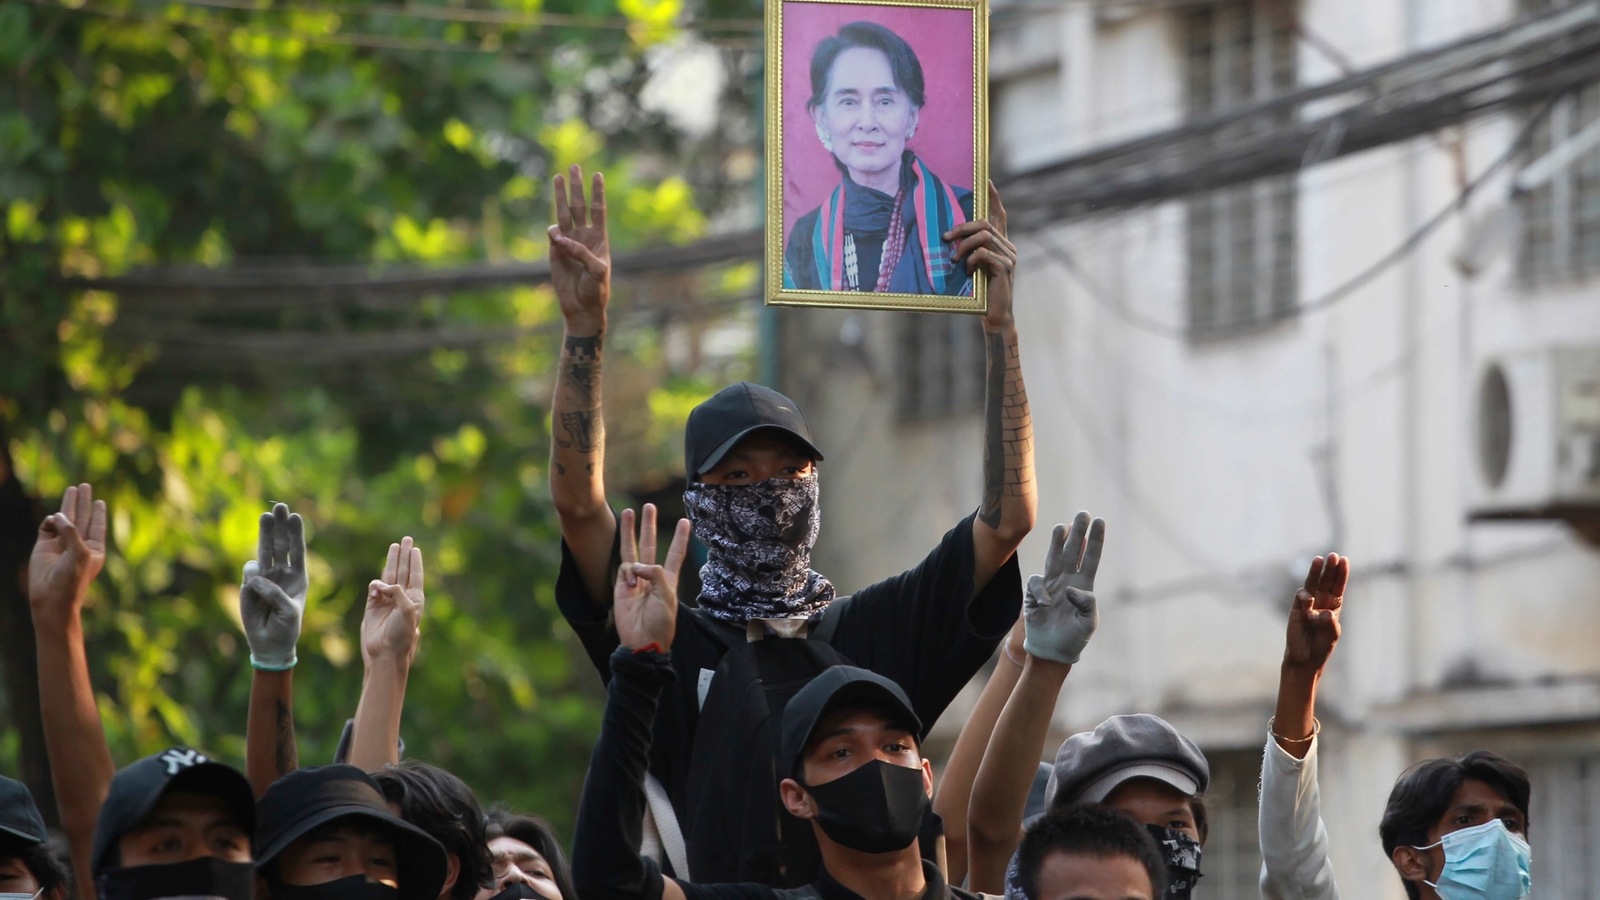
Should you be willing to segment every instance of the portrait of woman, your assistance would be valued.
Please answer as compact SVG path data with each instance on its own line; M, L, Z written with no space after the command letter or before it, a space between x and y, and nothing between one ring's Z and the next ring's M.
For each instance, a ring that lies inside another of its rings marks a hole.
M923 66L911 44L884 23L853 20L817 42L809 57L809 96L803 101L816 137L838 173L822 202L793 221L784 244L783 285L784 289L971 296L974 286L964 264L951 260L952 247L942 235L974 217L971 170L937 173L911 144L920 132L927 139L971 147L971 132L929 136L923 128L928 97ZM970 107L957 115L971 117Z

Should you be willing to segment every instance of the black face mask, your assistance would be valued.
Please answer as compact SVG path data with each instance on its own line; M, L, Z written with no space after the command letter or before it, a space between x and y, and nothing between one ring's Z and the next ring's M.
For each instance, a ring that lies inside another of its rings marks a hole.
M291 885L272 878L269 883L272 900L398 900L400 894L397 888L379 882L369 881L363 873L315 885Z
M95 879L100 900L157 900L161 898L221 898L225 900L253 900L255 876L252 864L247 862L233 862L213 857L204 857L178 863L111 868L104 871Z
M524 882L519 882L505 888L492 896L489 900L550 900L545 895L540 893L531 886Z
M929 806L921 769L897 765L880 760L873 760L842 777L821 785L805 786L818 806L817 823L828 837L842 846L866 853L883 853L903 850L916 840Z
M1198 841L1181 831L1158 825L1145 825L1146 829L1154 838L1166 864L1169 881L1168 889L1165 896L1177 900L1188 900L1202 874L1200 870L1201 846Z

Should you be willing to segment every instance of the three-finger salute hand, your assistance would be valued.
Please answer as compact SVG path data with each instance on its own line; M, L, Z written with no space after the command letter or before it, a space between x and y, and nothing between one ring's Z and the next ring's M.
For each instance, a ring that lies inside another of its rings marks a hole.
M390 544L381 578L370 583L361 629L362 650L365 663L370 666L375 660L388 659L411 663L420 640L420 623L425 607L423 558L420 548L415 546L411 537L406 536L398 543Z
M1304 585L1296 592L1289 616L1284 661L1285 665L1320 670L1325 666L1341 634L1340 615L1350 572L1349 558L1331 552L1325 557L1317 556L1311 563Z
M292 668L297 662L296 646L301 630L308 585L303 521L298 514L291 514L286 504L277 503L271 512L262 514L259 525L257 556L244 564L240 592L240 612L253 667L269 671L282 671Z
M1053 530L1043 575L1032 575L1026 585L1024 608L1025 650L1032 657L1068 664L1077 662L1098 625L1097 601L1092 590L1104 543L1105 522L1079 511L1070 528L1059 524Z
M671 647L678 609L676 589L679 573L687 552L690 524L687 519L679 519L662 565L656 565L656 509L653 504L645 504L635 538L635 516L632 509L624 510L621 517L622 555L615 586L613 611L620 644L635 651L653 646L663 651Z
M609 298L611 264L606 219L606 207L603 176L598 172L593 175L591 194L586 200L580 166L572 165L568 180L558 173L553 180L557 222L549 228L551 281L568 329L586 336L603 333L605 325L606 308Z
M29 561L28 576L28 594L32 613L37 620L54 620L78 610L89 584L103 568L106 548L107 518L106 506L103 500L94 500L91 486L86 483L65 488L59 511L46 517L40 525Z

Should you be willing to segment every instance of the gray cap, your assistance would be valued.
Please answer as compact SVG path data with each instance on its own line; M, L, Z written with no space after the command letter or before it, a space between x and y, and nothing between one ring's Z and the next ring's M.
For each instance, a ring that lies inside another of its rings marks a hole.
M1059 750L1046 792L1052 808L1103 801L1117 786L1133 778L1151 778L1167 784L1188 796L1204 794L1209 782L1209 765L1197 745L1159 717L1146 714L1112 716L1091 732L1076 734L1064 741Z

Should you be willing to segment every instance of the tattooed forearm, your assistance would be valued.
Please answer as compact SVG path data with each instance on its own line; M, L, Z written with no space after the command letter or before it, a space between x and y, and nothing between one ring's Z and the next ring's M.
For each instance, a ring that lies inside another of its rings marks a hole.
M298 769L297 750L292 715L287 703L280 699L276 704L275 729L275 768L280 777Z
M586 457L596 454L603 447L604 427L601 412L602 336L567 336L564 342L557 383L554 439L558 449ZM556 460L557 473L565 474L568 464L577 460ZM594 459L586 463L587 470L593 472Z
M999 530L1010 514L1031 518L1031 501L1034 489L1031 415L1022 378L1016 334L1013 330L986 333L986 409L984 460L984 495L978 518L992 529Z

